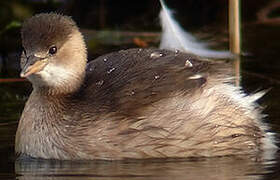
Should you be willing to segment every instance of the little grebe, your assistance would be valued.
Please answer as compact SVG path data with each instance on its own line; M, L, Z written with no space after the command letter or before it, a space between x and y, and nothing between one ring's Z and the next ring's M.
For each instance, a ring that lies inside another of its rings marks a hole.
M24 49L21 59L22 75L33 83L33 90L26 104L19 123L16 135L15 149L17 153L34 157L50 159L70 160L89 159L105 159L114 160L130 158L151 158L206 157L232 155L254 154L261 153L264 149L275 147L265 125L261 122L262 116L258 106L254 103L257 95L250 96L245 94L237 87L233 86L230 82L232 78L224 63L213 62L202 60L193 55L166 50L152 49L129 49L104 55L87 64L87 52L83 37L74 21L69 17L53 13L36 15L25 22L22 28L22 42Z

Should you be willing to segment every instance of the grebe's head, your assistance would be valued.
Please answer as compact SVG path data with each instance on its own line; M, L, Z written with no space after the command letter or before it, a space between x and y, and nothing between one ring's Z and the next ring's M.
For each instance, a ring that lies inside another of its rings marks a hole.
M21 58L21 69L22 67L21 77L26 77L31 81L35 89L43 89L51 91L49 92L66 93L72 92L79 88L84 78L87 55L85 43L83 37L75 23L70 17L61 15L54 13L43 13L34 16L24 22L21 32L22 40L22 44L24 49Z

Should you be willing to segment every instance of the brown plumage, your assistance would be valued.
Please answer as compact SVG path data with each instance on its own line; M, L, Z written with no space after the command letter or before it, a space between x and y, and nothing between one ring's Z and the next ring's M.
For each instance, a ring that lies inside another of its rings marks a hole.
M22 70L21 77L27 77L32 83L34 89L27 102L21 117L16 136L16 152L30 156L51 159L100 159L151 158L217 156L247 154L256 155L268 148L275 148L272 140L266 132L267 128L261 121L262 117L259 111L259 107L254 103L256 96L249 96L242 93L240 89L231 85L230 69L227 64L202 60L192 55L173 51L153 49L131 49L107 54L96 59L86 65L86 50L83 38L75 24L69 17L51 13L36 15L24 23L22 30L22 39L25 50L21 58Z

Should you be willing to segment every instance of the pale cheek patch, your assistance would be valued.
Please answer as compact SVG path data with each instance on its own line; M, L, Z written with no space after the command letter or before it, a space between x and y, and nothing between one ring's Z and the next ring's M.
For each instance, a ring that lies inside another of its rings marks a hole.
M62 85L66 83L70 83L71 81L71 80L75 79L75 73L72 72L71 69L67 69L61 66L54 65L50 63L44 69L38 73L37 73L41 78L41 82L44 86L45 85L53 87L57 87Z

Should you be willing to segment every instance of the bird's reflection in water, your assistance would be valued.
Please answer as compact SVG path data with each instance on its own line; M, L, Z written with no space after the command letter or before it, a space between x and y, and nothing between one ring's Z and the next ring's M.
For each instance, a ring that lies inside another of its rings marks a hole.
M19 180L60 179L121 179L123 180L128 179L143 179L147 180L152 179L171 179L175 180L186 179L190 179L194 180L199 179L216 180L239 179L262 179L271 172L270 169L276 166L272 160L261 160L243 156L244 157L230 157L210 158L188 159L177 159L159 160L155 159L151 160L137 160L115 161L65 161L43 160L18 160L15 164L15 170Z

